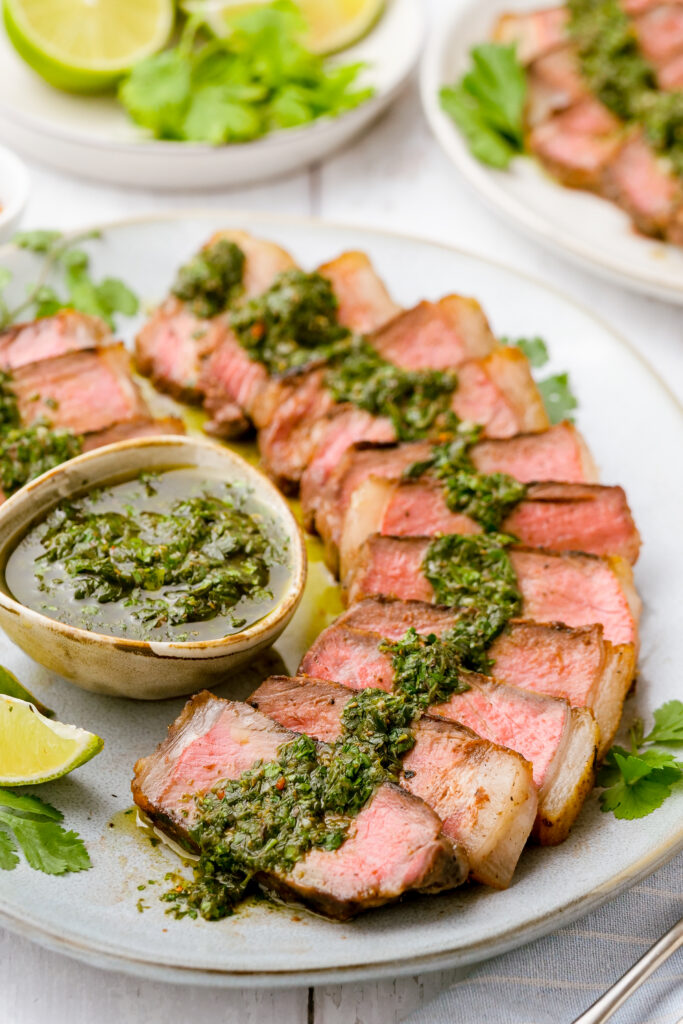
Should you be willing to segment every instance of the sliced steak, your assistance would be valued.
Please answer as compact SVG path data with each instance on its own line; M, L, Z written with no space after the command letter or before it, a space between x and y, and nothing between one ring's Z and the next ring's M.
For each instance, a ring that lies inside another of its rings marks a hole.
M503 521L500 528L528 547L542 547L552 551L579 551L601 555L615 554L633 563L638 559L640 540L622 488L582 484L542 483L529 485L526 496ZM449 533L469 534L481 531L481 525L466 515L448 508L446 489L441 481L427 474L416 480L367 479L352 493L342 525L339 549L342 576L355 553L371 534L393 536L432 536Z
M555 554L541 550L513 547L508 551L522 597L522 617L541 622L559 622L576 627L598 623L603 626L605 638L614 644L637 643L637 623L640 612L640 602L635 591L630 564L616 557L603 558L584 554ZM409 537L399 538L374 535L368 539L349 568L348 576L344 582L349 605L366 597L381 596L403 600L435 602L433 587L423 573L423 564L430 542L429 538Z
M466 851L473 878L502 889L510 883L516 864L533 825L537 804L530 766L523 758L476 736L468 728L424 717L414 726L416 745L404 756L401 786L430 805L442 820L444 834ZM277 676L266 680L250 698L250 703L285 727L304 732L322 741L333 742L340 736L342 715L346 703L354 698L353 691L330 680L305 677L292 678Z
M423 801L388 783L379 787L352 824L346 840L337 851L310 850L290 872L268 871L256 880L286 896L302 900L321 912L342 919L398 898L407 891L434 892L460 884L467 870L465 855L441 834L441 820ZM137 762L132 788L135 801L156 825L191 847L191 828L196 812L194 797L207 792L222 780L238 778L247 768L276 758L279 747L296 735L245 704L222 700L205 691L191 699L154 754Z
M681 184L669 169L665 161L659 158L639 133L634 133L628 139L606 169L603 184L603 193L612 199L630 215L638 229L647 235L666 237L681 197Z
M399 313L401 309L391 298L385 286L366 254L358 251L348 251L333 260L318 267L318 273L330 280L339 304L338 312L339 320L344 326L359 333L368 333L380 327Z
M620 124L604 105L592 97L586 97L569 108L544 121L533 128L529 136L529 148L541 161L553 176L567 186L595 190L600 190L607 166L618 152L621 145Z
M590 95L588 88L582 77L575 48L569 44L555 49L534 61L527 74L528 93L526 114L529 125L533 127L541 123L554 113L568 108Z
M507 438L521 433L547 430L550 424L541 396L531 375L528 360L518 348L505 346L498 349L484 359L465 362L458 368L458 387L453 396L452 409L460 419L484 425L484 436L491 438Z
M592 784L598 741L598 727L587 708L573 708L564 700L513 687L475 673L466 673L463 677L471 689L452 696L448 702L430 708L428 714L464 725L487 740L517 752L533 765L533 780L539 791L539 802L535 833L541 842L549 846L564 840ZM354 689L376 688L391 691L395 682L391 655L381 650L382 635L333 625L324 631L302 661L300 673L334 681Z
M540 433L523 434L503 440L483 440L472 448L471 455L477 470L483 473L504 472L525 483L537 481L562 481L572 483L596 483L598 479L597 469L585 441L573 424L564 421Z
M11 385L17 399L21 420L26 426L42 418L55 426L70 428L76 433L89 433L104 430L118 423L150 418L150 412L132 376L131 359L123 344L118 343L101 348L76 351L21 367L14 371Z
M423 301L414 307L401 313L371 336L369 340L385 359L395 365L411 370L455 368L468 359L483 358L499 346L482 309L477 300L450 294L436 303Z
M671 58L683 51L683 5L676 3L661 3L636 16L633 23L641 50L646 58L658 69Z
M161 419L141 419L115 425L104 430L86 435L84 441L83 450L88 451L98 447L123 441L143 437L165 435L181 435L186 433L183 421L173 416Z
M661 90L668 91L678 91L683 90L683 52L680 52L665 63L660 67L657 74L658 84Z
M28 364L62 355L69 352L99 347L112 341L112 335L107 325L99 318L67 309L48 317L13 325L0 333L0 370L11 371Z
M516 53L521 64L527 65L566 43L568 15L566 8L561 6L522 13L505 13L499 17L494 28L492 37L496 42L508 45L516 43Z
M204 396L204 406L211 418L204 428L207 433L224 438L238 436L245 432L269 383L269 376L264 365L251 359L232 331L226 328L219 342L203 364L200 377L200 390Z
M605 639L602 626L597 624L579 627L513 620L493 643L488 652L494 663L492 674L497 678L514 686L567 700L573 707L587 707L592 711L600 729L599 756L603 756L613 741L620 719L624 700L633 680L636 667L635 648L633 644L614 645ZM399 640L410 627L424 635L443 635L457 623L457 614L449 609L414 601L398 601L367 599L352 606L336 620L335 626L377 633L391 640Z

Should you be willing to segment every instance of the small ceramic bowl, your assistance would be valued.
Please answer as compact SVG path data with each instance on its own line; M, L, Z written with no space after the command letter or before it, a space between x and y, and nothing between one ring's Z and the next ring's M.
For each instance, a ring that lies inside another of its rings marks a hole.
M306 553L302 533L282 495L264 475L225 447L200 438L171 436L126 441L94 450L61 465L31 482L0 506L0 566L4 566L13 549L33 522L41 521L58 502L120 477L184 466L205 469L225 480L247 482L253 489L254 497L275 516L289 542L291 574L280 602L260 620L236 634L217 639L188 642L145 642L119 638L81 629L56 621L19 603L9 592L4 577L0 575L0 626L11 640L36 661L89 691L130 698L151 700L183 695L223 681L234 670L274 642L288 624L302 596L306 578Z
M13 233L24 210L28 198L29 188L29 176L25 165L11 150L0 146L0 240L4 241Z

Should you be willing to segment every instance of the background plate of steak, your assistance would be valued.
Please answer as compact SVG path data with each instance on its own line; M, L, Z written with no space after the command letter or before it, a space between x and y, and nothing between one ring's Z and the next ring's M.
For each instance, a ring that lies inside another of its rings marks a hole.
M351 826L346 840L337 851L310 850L289 872L269 872L257 879L287 897L302 900L320 912L342 919L395 899L409 891L435 892L460 884L466 875L467 863L463 853L441 834L441 820L420 800L391 785L383 783L363 808ZM135 802L158 827L191 846L187 831L197 810L192 796L206 792L223 779L234 779L259 762L275 759L279 747L295 735L246 704L223 700L204 691L189 701L178 719L169 728L169 736L152 755L137 762L132 787Z
M473 878L501 889L508 885L534 820L537 802L529 765L519 756L479 738L466 728L424 718L415 726L416 744L403 760L404 771L399 781L402 787L425 800L441 817L445 834L467 852ZM352 690L327 679L275 676L266 680L248 700L251 704L286 727L304 732L326 742L332 742L339 737L343 707L353 696Z

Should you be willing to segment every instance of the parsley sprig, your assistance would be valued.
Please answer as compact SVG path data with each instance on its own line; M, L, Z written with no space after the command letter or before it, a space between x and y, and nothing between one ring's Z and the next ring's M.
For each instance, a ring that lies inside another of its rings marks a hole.
M13 870L19 862L20 849L30 867L43 873L57 875L85 870L91 867L91 861L82 839L77 834L62 827L63 815L59 810L35 796L18 794L10 790L0 789L0 870Z
M654 711L654 727L645 736L642 720L638 719L630 729L630 749L616 745L611 748L598 775L598 785L605 787L600 799L602 811L612 811L616 818L631 820L646 816L659 807L671 795L673 787L683 779L683 763L672 753L657 749L657 745L669 747L683 746L683 701L671 700Z

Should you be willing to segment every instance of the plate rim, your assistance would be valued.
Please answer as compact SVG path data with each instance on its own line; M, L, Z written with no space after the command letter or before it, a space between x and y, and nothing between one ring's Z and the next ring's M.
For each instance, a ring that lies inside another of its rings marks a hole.
M18 916L0 899L0 924L44 947L92 965L150 979L183 984L199 984L225 988L276 987L287 988L326 983L346 983L469 965L496 956L533 941L585 915L623 892L661 867L683 849L683 819L678 831L670 833L668 839L618 875L558 911L540 914L520 928L513 924L493 940L485 939L465 948L442 950L411 958L396 958L367 965L258 971L246 971L165 964L160 958L128 955L108 948L105 942L81 942ZM351 232L402 241L445 251L524 280L564 301L590 319L636 359L667 398L683 424L683 404L638 348L600 316L562 289L527 272L456 245L407 232L321 218L221 207L189 207L119 218L84 226L65 233L66 237L90 230L108 231L144 224L180 222L192 219L249 221L258 224ZM0 246L0 260L17 250L11 242Z
M456 128L441 109L437 98L438 88L442 83L440 73L441 58L457 24L465 20L470 12L485 2L491 7L496 0L468 0L465 4L444 13L432 27L420 62L419 87L422 110L433 135L444 153L473 192L497 215L503 215L509 223L522 228L528 236L538 241L548 249L573 263L585 272L591 268L613 284L623 288L632 286L640 292L665 301L683 305L683 274L680 285L663 285L656 280L656 270L646 276L631 272L625 267L616 267L609 258L596 255L589 245L577 240L568 242L564 236L560 241L555 231L545 223L544 218L498 187L495 178L496 171L477 162L466 149L457 144L460 139ZM643 241L666 246L664 241L643 237ZM566 187L557 183L558 192L567 192Z

